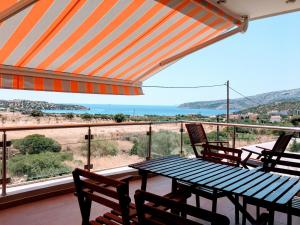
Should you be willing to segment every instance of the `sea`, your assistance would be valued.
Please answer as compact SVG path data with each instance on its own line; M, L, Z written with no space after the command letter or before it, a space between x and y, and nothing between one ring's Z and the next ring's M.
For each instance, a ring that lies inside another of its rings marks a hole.
M155 115L164 116L173 116L181 114L181 115L196 114L200 114L204 116L212 116L216 115L225 114L227 110L207 109L197 109L183 108L175 106L148 105L128 105L106 104L79 104L85 106L89 108L89 110L43 110L43 112L48 113L54 113L63 114L67 113L82 114L116 114L120 113L133 116Z

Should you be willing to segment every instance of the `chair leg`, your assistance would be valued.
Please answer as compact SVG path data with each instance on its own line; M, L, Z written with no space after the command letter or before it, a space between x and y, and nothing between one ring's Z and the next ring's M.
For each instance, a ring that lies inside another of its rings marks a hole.
M291 213L288 212L287 215L287 225L292 225L292 217Z
M292 206L292 204L291 200L288 204L287 217L287 225L292 225L292 213L291 215L290 210Z
M245 198L243 198L243 207L244 211L247 211L247 202ZM242 225L246 225L246 217L243 213L242 218Z
M239 224L239 211L237 206L235 206L235 224ZM235 198L237 202L239 202L239 198L238 195L235 195Z
M274 210L273 209L269 209L269 220L268 225L274 225Z
M217 201L218 199L217 198L213 198L212 201L212 212L215 213L217 212Z
M196 194L195 196L196 198L196 207L200 208L200 196Z
M258 206L256 206L256 217L257 221L260 216L260 207Z

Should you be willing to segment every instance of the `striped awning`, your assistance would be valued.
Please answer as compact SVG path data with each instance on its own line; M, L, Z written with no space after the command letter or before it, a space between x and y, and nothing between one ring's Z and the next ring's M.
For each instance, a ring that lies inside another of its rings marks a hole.
M241 31L244 25L243 21L207 1L194 0L37 0L0 0L0 59L0 88L47 91L132 95L142 94L141 86L143 81L167 66L190 53L228 36Z

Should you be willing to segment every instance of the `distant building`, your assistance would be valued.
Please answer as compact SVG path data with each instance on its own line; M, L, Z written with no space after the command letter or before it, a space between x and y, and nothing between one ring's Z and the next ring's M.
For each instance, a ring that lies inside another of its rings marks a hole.
M253 121L257 121L258 117L258 114L254 113L247 113L248 118Z
M277 115L272 115L270 118L270 122L273 123L277 122L281 122L282 119L281 116Z
M236 120L240 120L241 119L241 115L237 114L230 114L229 117L229 119Z
M274 110L273 111L269 111L268 114L269 115L279 115L286 116L290 113L286 110L280 111Z

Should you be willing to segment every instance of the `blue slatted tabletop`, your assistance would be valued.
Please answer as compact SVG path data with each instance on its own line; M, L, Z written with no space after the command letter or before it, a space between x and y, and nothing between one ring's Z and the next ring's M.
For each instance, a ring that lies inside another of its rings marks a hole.
M252 170L236 167L210 162L200 159L193 159L176 156L170 156L157 159L150 160L130 165L129 166L145 173L152 173L181 181L188 182L196 186L200 185L204 187L208 187L234 194L274 204L287 204L300 190L300 182L299 178L278 175L259 171L257 168Z

